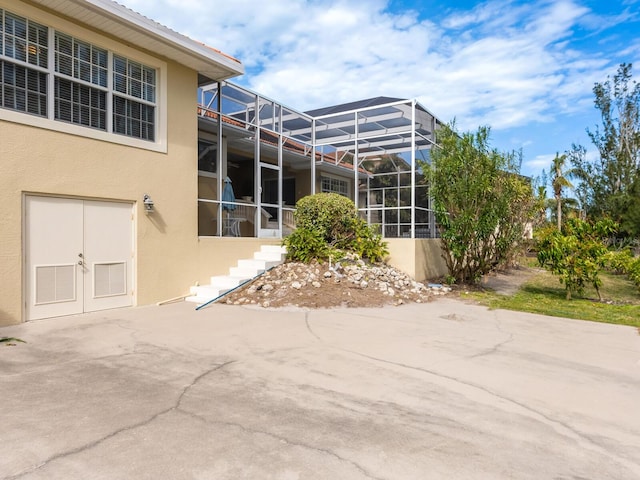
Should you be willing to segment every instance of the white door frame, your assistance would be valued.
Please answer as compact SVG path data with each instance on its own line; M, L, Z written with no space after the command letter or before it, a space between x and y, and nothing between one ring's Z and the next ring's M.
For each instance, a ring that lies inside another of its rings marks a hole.
M278 165L268 164L270 163L258 162L258 169L259 194L257 198L258 224L258 238L281 238L282 226L282 168ZM262 202L263 186L263 169L277 172L277 203L275 204ZM278 211L278 228L274 229L269 229L263 228L262 222L263 220L261 213L264 206L274 208Z
M30 242L30 224L27 216L29 199L58 199L62 201L68 200L70 205L77 201L82 208L80 249L83 254L82 258L73 259L77 269L76 276L77 287L80 304L80 311L68 314L72 314L118 307L135 305L137 293L136 282L136 226L135 217L136 211L134 202L117 200L55 195L38 193L22 193L22 273L23 317L26 321L39 318L47 318L66 315L67 313L55 313L55 308L53 315L39 316L40 314L33 315L30 311L32 307L35 293L34 287L35 277L34 272L30 270L30 250L33 246ZM124 295L129 301L119 301L109 297L115 297L104 291L96 303L92 298L93 304L87 301L87 295L93 295L93 285L87 280L85 260L89 260L91 264L91 271L95 273L94 269L97 264L101 266L102 278L107 270L118 271L118 265L113 263L112 256L109 252L110 241L106 245L106 251L94 254L98 258L85 259L85 244L87 237L85 211L102 206L118 205L128 207L119 211L120 225L124 225L124 221L129 217L130 223L126 233L131 236L124 241L130 248L126 255L120 255L126 261L125 272L125 279L126 287ZM64 307L60 307L60 312L64 311ZM77 247L75 240L73 244Z

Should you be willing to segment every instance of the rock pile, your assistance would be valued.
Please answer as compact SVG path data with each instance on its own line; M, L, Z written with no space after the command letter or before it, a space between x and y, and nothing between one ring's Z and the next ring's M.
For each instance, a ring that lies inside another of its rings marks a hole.
M450 291L449 287L432 284L425 285L410 278L407 274L387 265L371 265L355 258L348 258L332 265L317 263L307 264L292 262L283 264L267 272L247 286L226 296L221 302L237 305L260 305L264 307L292 306L317 308L341 306L363 307L390 304L399 305L408 302L426 302L432 296L445 294Z

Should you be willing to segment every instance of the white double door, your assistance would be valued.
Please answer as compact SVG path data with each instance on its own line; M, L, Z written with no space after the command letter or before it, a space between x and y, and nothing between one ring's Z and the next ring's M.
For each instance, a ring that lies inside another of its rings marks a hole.
M25 196L25 227L26 319L31 320L129 306L133 304L133 206L129 203L124 203L39 196Z

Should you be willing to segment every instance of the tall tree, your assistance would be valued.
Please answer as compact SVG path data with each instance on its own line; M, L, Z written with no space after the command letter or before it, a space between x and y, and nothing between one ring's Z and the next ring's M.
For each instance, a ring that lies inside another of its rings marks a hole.
M587 130L588 134L594 145L598 148L600 155L607 188L611 194L616 195L627 192L633 183L640 167L640 85L632 79L632 64L622 63L613 78L613 84L610 79L602 83L596 83L593 90L595 97L596 108L601 111L602 123L602 129L597 125L594 131Z
M517 167L522 157L516 152L503 154L489 146L489 127L480 127L477 132L456 133L454 123L438 129L438 147L431 151L431 163L421 165L429 175L437 221L439 225L444 258L451 278L459 283L474 283L492 269L509 261L521 243L526 226L533 219L535 212L535 202L530 181L518 174Z
M551 170L551 182L555 200L556 201L557 219L557 227L560 231L562 224L562 199L564 188L573 188L573 186L567 177L571 175L571 171L564 171L566 170L565 166L567 158L567 154L559 155L557 152L556 155L552 162L550 172Z
M621 230L632 235L640 235L640 225L637 220L640 215L640 198L638 194L638 178L640 174L640 85L632 79L632 64L622 63L615 74L604 82L595 84L593 90L595 97L595 106L600 111L602 124L586 131L599 154L599 158L593 161L587 160L584 147L574 145L569 154L571 162L580 174L581 182L588 191L583 197L588 201L587 209L589 214L596 218L610 216L621 224Z
M587 211L592 210L592 206L594 202L594 193L598 188L598 182L597 177L594 172L593 164L586 161L586 148L580 145L572 144L572 149L566 152L568 158L572 166L571 171L572 177L575 181L575 185L573 189L573 193L577 201L579 210L579 219L586 220Z

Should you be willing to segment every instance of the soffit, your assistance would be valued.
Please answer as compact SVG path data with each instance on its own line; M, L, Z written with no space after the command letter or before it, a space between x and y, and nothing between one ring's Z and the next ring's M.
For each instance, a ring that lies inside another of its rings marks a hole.
M126 43L137 46L193 69L199 73L199 83L203 84L211 81L228 79L244 73L244 67L240 61L221 52L191 39L131 10L124 6L110 0L29 0L32 4L44 7L96 30L117 38Z

